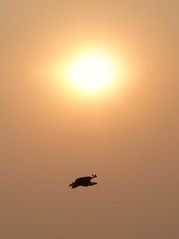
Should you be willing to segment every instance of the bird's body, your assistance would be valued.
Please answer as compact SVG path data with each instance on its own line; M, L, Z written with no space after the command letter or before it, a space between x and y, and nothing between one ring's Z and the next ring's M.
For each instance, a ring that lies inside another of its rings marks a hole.
M96 175L92 175L92 176L81 177L76 179L76 180L69 185L70 187L75 188L79 186L85 186L83 187L91 186L97 184L96 182L91 182L91 179L96 178L94 177L98 177Z

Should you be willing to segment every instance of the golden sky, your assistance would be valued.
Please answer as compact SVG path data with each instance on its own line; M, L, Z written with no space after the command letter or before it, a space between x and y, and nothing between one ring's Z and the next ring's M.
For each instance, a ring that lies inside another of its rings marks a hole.
M1 211L0 220L1 224L0 237L7 239L85 238L162 239L177 239L179 234L178 224L179 218L178 203L179 199L178 184L179 152L178 148L179 136L178 120L179 116L179 81L178 67L179 57L179 2L172 0L155 1L79 0L75 1L45 0L0 0L0 107L1 111L0 128L0 165ZM56 76L56 70L62 72L67 64L82 53L92 49L102 51L118 60L127 71L124 86L118 85L103 96L93 97L77 93L63 85L64 79L60 74ZM67 186L75 177L89 175L96 172L98 185L88 188L71 189Z

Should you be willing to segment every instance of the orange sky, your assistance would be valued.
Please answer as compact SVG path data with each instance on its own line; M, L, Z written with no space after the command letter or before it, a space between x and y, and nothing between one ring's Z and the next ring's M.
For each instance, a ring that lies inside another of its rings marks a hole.
M17 239L81 238L164 239L177 239L179 234L178 224L179 218L178 200L179 202L178 183L179 151L177 145L179 134L178 121L179 111L178 84L179 28L179 4L175 1L116 1L98 0L37 1L7 0L0 3L0 75L0 107L1 111L0 128L0 151L1 161L0 165L1 209L0 222L1 226L0 237L6 239ZM107 96L96 99L78 97L61 86L61 81L57 84L49 72L50 67L58 63L61 68L68 58L84 49L93 48L105 49L125 58L135 69L131 82L123 91L117 88ZM75 177L88 175L96 172L98 185L90 188L81 188L72 191L68 186Z

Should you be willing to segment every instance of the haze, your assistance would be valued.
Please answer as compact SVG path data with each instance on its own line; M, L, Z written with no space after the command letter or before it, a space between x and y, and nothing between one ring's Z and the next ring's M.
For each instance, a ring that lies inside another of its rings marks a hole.
M178 147L179 133L178 123L179 111L179 89L178 76L179 48L179 2L172 0L145 1L89 0L44 1L0 0L0 102L1 116L0 120L1 140L0 186L1 190L0 203L0 237L4 239L47 239L52 238L87 239L96 238L109 239L179 239L179 193L178 189L179 175ZM128 84L122 89L118 87L104 97L93 98L76 95L73 91L61 87L61 79L54 78L52 69L56 68L63 69L64 64L70 57L77 56L83 49L104 49L123 57L135 70ZM93 174L97 174L97 185L89 188L70 189L68 185L77 177Z

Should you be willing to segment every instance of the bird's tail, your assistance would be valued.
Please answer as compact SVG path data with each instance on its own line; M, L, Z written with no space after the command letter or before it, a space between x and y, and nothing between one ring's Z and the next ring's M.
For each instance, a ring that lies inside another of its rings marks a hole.
M96 174L92 174L93 179L94 178L98 176Z
M72 182L69 186L69 187L74 188L76 188L78 185L77 186L75 182Z

